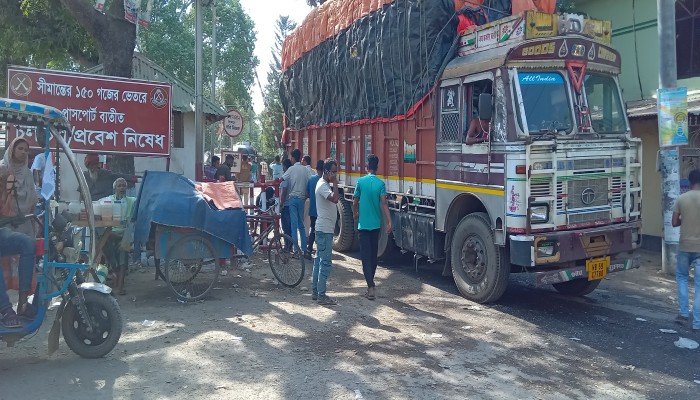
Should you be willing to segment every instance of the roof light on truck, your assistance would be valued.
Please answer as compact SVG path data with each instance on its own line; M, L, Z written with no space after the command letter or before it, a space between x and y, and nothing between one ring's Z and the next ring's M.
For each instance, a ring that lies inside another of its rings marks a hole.
M526 174L527 170L526 166L524 165L517 165L515 169L516 174L520 174L522 175Z

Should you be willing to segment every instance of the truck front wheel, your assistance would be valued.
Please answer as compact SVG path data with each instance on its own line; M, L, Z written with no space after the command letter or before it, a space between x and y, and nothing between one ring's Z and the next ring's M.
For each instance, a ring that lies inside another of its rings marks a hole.
M333 250L343 252L351 250L355 241L355 229L354 225L355 223L351 203L341 198L337 204L338 212L338 216L335 229L333 243Z
M602 281L598 280L589 281L586 279L577 279L575 280L554 284L553 285L554 289L562 294L572 296L584 296L594 291L600 283Z
M502 247L495 245L493 232L488 217L485 213L475 213L466 216L459 222L452 237L450 249L450 257L453 276L458 289L465 298L480 303L488 303L498 300L504 292L508 284L510 269Z

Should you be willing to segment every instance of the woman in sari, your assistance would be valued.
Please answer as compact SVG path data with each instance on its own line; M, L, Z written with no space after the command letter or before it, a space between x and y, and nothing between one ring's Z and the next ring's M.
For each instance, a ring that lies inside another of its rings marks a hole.
M0 228L0 256L19 255L18 273L19 277L19 301L16 315L9 302L4 280L0 280L0 322L7 327L15 327L19 325L17 314L32 319L36 312L28 302L34 265L34 238L36 237L32 220L26 220L18 225L8 225ZM29 147L26 140L18 138L13 141L7 149L3 158L0 162L0 217L14 217L24 215L33 214L37 200L32 173L28 167L28 155Z

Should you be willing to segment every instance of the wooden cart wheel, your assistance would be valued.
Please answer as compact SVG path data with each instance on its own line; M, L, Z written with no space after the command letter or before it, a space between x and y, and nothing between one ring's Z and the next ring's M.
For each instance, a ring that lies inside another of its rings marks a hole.
M209 239L200 234L191 234L182 237L169 246L162 263L161 267L164 271L166 281L173 292L180 301L195 301L204 297L211 289L219 277L220 267L214 248Z

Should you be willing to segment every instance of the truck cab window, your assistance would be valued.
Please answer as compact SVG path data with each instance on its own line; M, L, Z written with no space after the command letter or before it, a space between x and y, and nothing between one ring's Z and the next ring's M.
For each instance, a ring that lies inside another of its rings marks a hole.
M598 133L624 133L626 129L625 117L616 83L612 77L594 74L588 74L585 78L584 84L586 96L591 118L591 124L594 131Z
M568 133L573 129L572 113L563 76L556 72L519 72L518 77L525 115L524 119L530 134L555 133ZM523 126L523 118L518 109L519 124Z
M493 93L492 88L492 81L487 79L468 83L464 85L464 93L465 97L464 108L464 130L463 139L466 144L472 144L486 142L489 140L489 136L491 125L491 120L483 120L479 118L479 95L483 93Z

